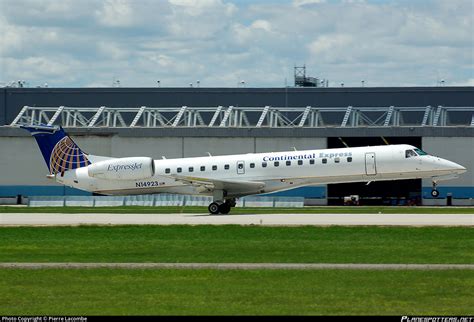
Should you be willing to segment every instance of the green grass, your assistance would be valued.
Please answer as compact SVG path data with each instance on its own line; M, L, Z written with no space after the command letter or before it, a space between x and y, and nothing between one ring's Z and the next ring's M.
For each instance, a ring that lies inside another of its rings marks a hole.
M111 270L105 269L71 270L31 270L5 269L0 271L0 315L216 315L435 315L472 315L474 311L473 293L474 289L474 271L435 271L319 270L296 271L280 270L252 270L248 271L234 270Z
M446 214L474 214L474 207L401 207L379 206L336 207L331 207L325 206L322 207L284 208L241 208L237 207L232 209L231 214L261 214L284 213L365 213L410 214L416 214L420 213L435 214L439 213ZM154 213L158 214L163 213L208 213L207 207L184 206L180 207L176 206L162 207L129 206L113 207L22 207L0 206L0 213L131 213Z
M286 263L451 263L470 264L474 263L474 230L470 227L341 227L337 226L325 227L277 227L228 225L224 226L173 226L90 226L68 227L0 227L0 262L208 262L212 263L227 262L259 263L263 262Z
M141 270L114 269L0 269L0 315L282 315L473 315L474 270L411 271L407 270L206 270L155 269ZM203 262L348 263L474 263L474 240L473 227L274 227L228 225L224 226L90 226L68 227L0 227L0 262Z

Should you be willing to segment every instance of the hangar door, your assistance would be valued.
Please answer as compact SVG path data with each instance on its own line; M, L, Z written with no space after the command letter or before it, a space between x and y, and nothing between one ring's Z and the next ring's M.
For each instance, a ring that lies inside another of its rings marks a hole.
M366 174L369 175L376 175L376 168L375 153L371 152L365 154L365 160Z

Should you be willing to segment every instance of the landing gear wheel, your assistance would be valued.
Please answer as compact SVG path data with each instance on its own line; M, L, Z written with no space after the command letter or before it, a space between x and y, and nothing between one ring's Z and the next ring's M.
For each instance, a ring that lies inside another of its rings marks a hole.
M234 198L230 199L227 199L226 202L227 203L231 206L229 207L235 207L236 205L236 199Z
M439 195L439 191L435 188L437 187L437 183L438 182L434 181L432 183L432 189L431 194L433 198L437 198Z
M218 203L214 202L212 203L208 206L209 213L210 212L212 214L218 214L220 210L220 205Z
M222 214L227 214L229 213L231 208L231 204L226 202L222 204L219 207L219 212Z

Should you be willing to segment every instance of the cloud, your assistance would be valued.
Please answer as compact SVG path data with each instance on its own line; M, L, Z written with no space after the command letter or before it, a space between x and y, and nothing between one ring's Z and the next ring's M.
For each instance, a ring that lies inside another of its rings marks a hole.
M198 16L206 14L210 11L220 11L226 16L232 15L236 9L236 6L230 3L225 3L220 0L169 0L169 3L175 7L181 13L192 16Z
M96 18L98 22L106 26L113 27L128 27L134 25L138 17L135 17L130 3L125 0L106 0L101 8L95 11Z
M155 86L158 79L163 86L187 86L199 78L202 86L236 86L243 78L248 86L281 86L293 83L293 66L306 64L308 75L329 79L335 87L343 81L347 86L359 86L362 79L368 86L436 85L437 79L445 79L447 85L471 85L474 75L473 2L468 0L450 1L358 1L284 0L227 1L223 0L174 0L164 1L142 0L62 0L2 0L0 14L0 84L19 79L26 79L31 85L47 82L52 86L72 86L111 85L114 78L119 78L124 86Z
M120 44L114 43L116 42L104 41L99 41L97 44L97 48L98 52L102 54L104 58L105 57L114 60L119 60L128 58L129 52L126 48L121 47Z
M293 0L293 5L298 7L301 6L311 5L324 3L327 1L323 0Z
M216 42L225 32L229 22L237 11L236 6L230 3L224 3L219 0L170 0L170 13L164 17L164 21L170 36L176 39L210 39L215 38Z
M310 52L314 55L330 55L336 51L345 50L345 49L353 47L354 38L349 35L339 34L334 35L324 35L320 36L315 40L309 44L309 48Z
M250 27L254 29L260 29L265 31L270 32L272 28L271 29L271 24L269 21L265 20L260 20L260 19L253 22Z

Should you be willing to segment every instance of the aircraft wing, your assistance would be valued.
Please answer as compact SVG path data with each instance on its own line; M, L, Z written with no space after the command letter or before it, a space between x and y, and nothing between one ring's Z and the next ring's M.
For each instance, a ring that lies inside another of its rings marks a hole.
M261 189L265 187L265 183L263 182L252 181L234 180L228 180L205 178L188 176L172 175L175 180L178 181L196 186L201 187L205 190L211 192L215 190L225 190L228 195L235 195L256 193L260 193Z

